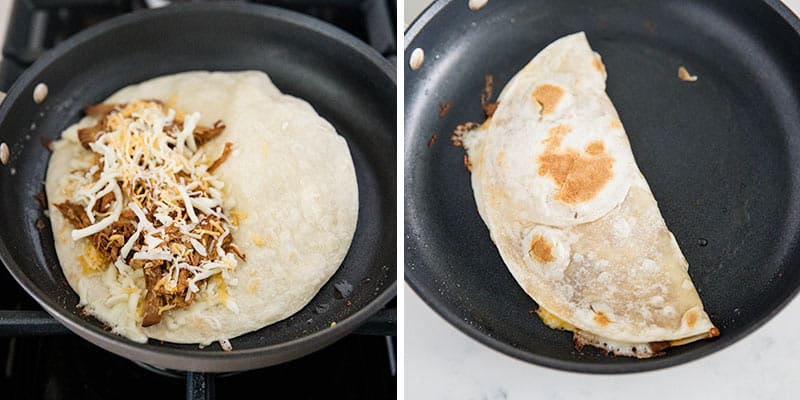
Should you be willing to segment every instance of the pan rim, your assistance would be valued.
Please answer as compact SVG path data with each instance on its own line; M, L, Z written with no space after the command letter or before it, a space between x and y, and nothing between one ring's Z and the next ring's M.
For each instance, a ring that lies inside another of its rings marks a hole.
M170 368L193 371L222 372L258 368L292 360L320 349L343 337L354 330L370 316L380 310L397 294L397 278L384 288L383 292L363 307L332 327L277 344L228 352L216 351L199 351L193 348L155 347L148 343L137 343L118 335L109 333L94 325L86 323L81 317L69 312L61 312L62 307L30 280L10 254L5 242L0 239L0 258L13 278L46 311L74 333L106 350L127 357ZM137 23L143 19L160 18L176 14L197 13L224 13L252 16L281 21L340 42L355 51L362 61L379 68L396 88L395 70L391 63L371 47L354 36L327 22L293 11L277 7L243 3L187 3L156 9L140 10L107 20L76 34L45 53L16 80L0 105L0 122L7 118L11 104L17 101L26 87L34 83L34 79L47 67L73 48L117 28ZM278 361L264 361L272 353Z
M522 350L507 343L485 334L459 317L437 296L435 291L426 289L423 280L405 268L404 280L429 308L461 332L493 350L522 361L553 369L576 373L603 374L617 374L645 372L683 365L695 361L724 349L747 337L770 321L800 294L800 283L788 293L773 309L756 319L736 334L723 334L723 340L715 339L715 344L703 347L680 354L653 358L639 362L635 361L623 363L588 363L580 361L567 361ZM413 48L413 41L424 29L452 0L436 0L423 11L406 30L404 35L405 53L410 56L409 48ZM412 218L416 213L406 197L404 211L406 217L404 227L406 235L405 254L406 266L410 258L419 266L426 265L419 255L423 251L416 234L418 222ZM779 0L760 0L779 16L800 37L800 18ZM403 133L406 152L404 154L404 171L411 171L414 163L408 153L409 143L414 135L407 130ZM413 192L410 188L411 180L410 175L404 175L405 194Z

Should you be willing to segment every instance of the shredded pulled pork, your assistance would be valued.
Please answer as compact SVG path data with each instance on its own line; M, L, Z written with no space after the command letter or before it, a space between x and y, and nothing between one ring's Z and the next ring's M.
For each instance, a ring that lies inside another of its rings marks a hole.
M107 263L117 268L119 274L130 276L134 270L143 270L145 292L140 298L140 311L144 328L159 323L164 312L189 306L197 295L208 287L210 277L221 276L221 284L233 286L237 283L227 275L246 257L233 242L233 226L223 209L221 195L223 184L212 173L230 156L233 144L227 141L220 156L210 164L199 147L222 134L226 126L219 120L211 127L198 126L199 114L182 115L158 100L145 100L126 104L101 104L88 107L83 111L99 120L96 125L78 130L78 138L82 146L95 154L95 164L90 168L76 172L81 185L71 198L54 205L75 229L71 232L74 240L89 238L93 246ZM226 295L221 301L235 313L239 308Z
M86 115L100 118L96 124L90 127L82 128L78 130L78 138L84 148L90 151L90 143L95 142L100 136L108 131L110 122L108 116L114 112L122 112L124 115L130 112L127 104L99 104L87 106L83 109ZM212 127L208 127L197 125L194 129L193 134L195 143L199 147L222 134L226 126L221 120L217 120ZM147 100L146 102L157 105L162 108L167 107L159 100ZM179 129L183 130L183 122L181 118L176 118L175 125Z
M219 158L216 159L208 168L208 172L213 173L214 170L224 163L227 159L232 149L232 143L226 142L222 153Z
M78 204L73 203L69 201L64 202L59 204L55 204L56 207L70 224L79 229L89 226L91 223L83 207Z
M223 122L219 120L214 123L213 127L208 128L208 127L199 126L195 128L194 132L194 136L197 146L201 146L204 144L220 135L226 127Z
M481 93L481 106L483 111L487 118L492 117L497 108L498 104L497 102L491 102L490 99L492 98L493 88L493 75L485 75L485 83L483 91Z
M102 257L109 262L114 262L118 258L120 250L126 242L134 233L137 227L135 214L130 209L126 209L121 214L118 220L113 222L110 226L91 236L94 247L104 256Z

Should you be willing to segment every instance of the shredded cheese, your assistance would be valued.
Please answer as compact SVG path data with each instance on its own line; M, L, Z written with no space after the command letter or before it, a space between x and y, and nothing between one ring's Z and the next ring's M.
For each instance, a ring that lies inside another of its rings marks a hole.
M206 248L196 239L194 238L190 238L190 242L192 245L195 251L196 251L202 256L206 256L207 254Z
M118 219L122 211L122 201L117 200L114 204L112 214L106 217L100 221L94 224L81 229L76 229L71 232L71 236L74 241L90 236L99 232L109 226ZM112 182L113 188L113 192L117 199L121 199L122 195L119 187L116 182Z
M69 201L81 205L89 219L90 225L71 231L72 240L79 240L99 233L118 221L124 213L136 215L135 232L127 238L115 231L107 240L121 245L117 259L112 262L114 273L106 272L103 279L114 279L133 292L114 293L108 301L110 307L121 303L131 312L138 313L144 293L144 274L140 265L133 260L163 261L166 272L153 289L177 292L181 271L189 271L185 301L207 286L201 282L218 275L224 304L235 313L239 307L227 295L227 286L237 284L226 272L238 266L236 256L224 250L233 245L229 236L239 220L246 218L244 213L234 216L234 224L223 210L222 188L225 184L207 170L212 164L198 148L194 134L201 117L199 113L183 114L152 101L138 101L122 106L106 116L103 133L87 146L98 156L96 164L83 165L70 176L75 182ZM98 271L99 262L87 254L79 258L84 271ZM103 197L113 193L110 210ZM104 210L94 210L102 198ZM160 311L168 311L175 304L162 307Z

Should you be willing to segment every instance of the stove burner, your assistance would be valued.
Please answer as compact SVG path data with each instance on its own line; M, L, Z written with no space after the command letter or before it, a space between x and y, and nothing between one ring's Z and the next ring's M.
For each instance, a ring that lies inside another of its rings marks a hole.
M20 74L46 51L72 35L94 24L121 14L146 8L154 8L188 1L164 0L15 0L3 50L3 58L0 62L0 91L6 92ZM396 0L249 0L247 2L283 7L324 20L350 33L368 43L380 53L392 61L396 62Z
M133 363L146 370L159 375L166 377L180 379L186 379L188 374L192 372L168 369L155 366L145 363L137 361L132 361ZM230 372L216 375L217 378L224 378L242 373L237 371L238 372Z

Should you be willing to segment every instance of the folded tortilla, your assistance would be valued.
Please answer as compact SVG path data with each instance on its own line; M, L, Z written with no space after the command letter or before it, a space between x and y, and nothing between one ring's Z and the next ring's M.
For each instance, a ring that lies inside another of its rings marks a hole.
M87 237L73 242L70 234L74 229L54 205L65 200L71 184L71 173L90 164L95 154L81 147L77 133L79 128L93 126L97 118L87 117L63 132L61 140L55 143L46 178L46 187L57 255L67 280L80 297L80 303L86 311L111 327L113 331L139 342L152 338L171 342L207 344L218 340L223 341L287 318L305 306L336 271L347 253L355 231L358 209L358 194L355 171L347 143L306 101L281 93L264 73L255 71L230 73L191 72L157 78L125 88L112 95L105 103L126 103L144 99L158 99L183 112L200 114L199 124L210 126L221 119L226 126L224 133L199 148L211 160L217 158L228 141L234 145L231 154L214 173L224 184L222 189L225 209L238 225L233 232L234 242L247 257L230 272L226 287L201 291L189 307L165 311L160 323L143 329L141 303L145 293L144 279L140 274L123 278L113 265L86 265L99 262Z
M540 318L551 327L573 331L577 347L589 344L616 354L644 358L659 354L664 348L718 335L687 272L688 264L671 233L667 228L648 185L635 163L628 139L616 111L605 91L606 71L599 55L592 51L583 32L558 39L543 50L508 83L498 98L499 104L491 119L463 137L472 171L472 185L478 209L508 269L526 293L538 303Z

